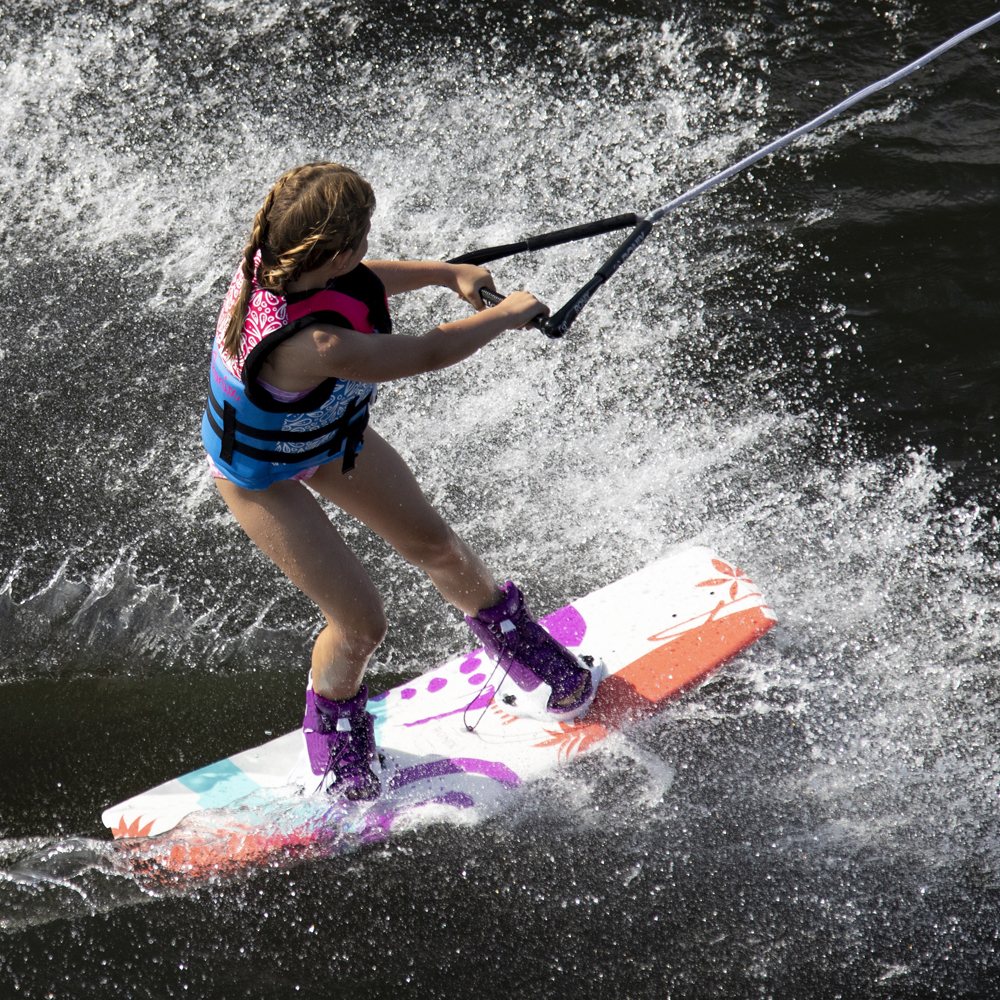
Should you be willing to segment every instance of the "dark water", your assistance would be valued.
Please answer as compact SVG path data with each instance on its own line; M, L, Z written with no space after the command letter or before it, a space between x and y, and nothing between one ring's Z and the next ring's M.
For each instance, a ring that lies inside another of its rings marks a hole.
M428 826L350 856L257 871L156 896L115 872L98 817L104 805L295 726L315 615L240 534L205 477L198 436L210 328L250 217L274 177L295 162L331 157L356 165L378 190L373 256L437 257L659 202L992 11L978 2L572 4L128 3L10 3L0 10L0 290L3 394L0 649L0 997L523 996L852 998L982 997L996 995L999 885L997 414L1000 408L1000 35L985 33L862 110L683 211L660 228L560 344L513 334L455 370L386 387L374 423L414 464L429 495L499 571L526 583L542 612L644 564L684 538L711 544L753 574L779 612L780 626L709 685L608 749L514 799L509 813L479 826ZM393 628L369 676L375 689L397 682L468 643L459 618L375 538L339 519L386 596ZM613 244L606 239L496 265L501 288L527 286L559 304ZM417 332L460 310L445 293L424 292L399 305L398 328Z

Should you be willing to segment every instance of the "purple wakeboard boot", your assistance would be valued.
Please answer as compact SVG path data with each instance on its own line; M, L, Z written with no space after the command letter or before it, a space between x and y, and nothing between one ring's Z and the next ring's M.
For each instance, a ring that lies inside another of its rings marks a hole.
M319 780L319 786L330 794L353 800L373 800L381 793L381 783L372 766L380 767L374 733L374 717L366 711L367 687L363 683L354 698L342 701L329 700L315 693L310 679L306 694L306 710L303 722L303 730L311 771Z
M509 580L501 589L502 599L494 606L479 611L476 617L466 616L466 621L473 632L484 644L487 654L497 661L506 674L497 687L498 693L506 678L513 682L513 688L498 697L505 711L546 721L567 721L585 715L592 702L601 676L596 670L570 652L537 623L525 604L523 593Z

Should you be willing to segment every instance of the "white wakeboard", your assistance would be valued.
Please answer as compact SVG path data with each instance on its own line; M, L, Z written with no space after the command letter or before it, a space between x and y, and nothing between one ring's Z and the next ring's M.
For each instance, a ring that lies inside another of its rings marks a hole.
M368 709L376 719L376 740L384 757L381 796L373 802L331 804L331 797L302 787L310 778L300 729L177 778L104 810L102 820L117 838L153 838L170 831L196 812L239 809L240 804L299 797L311 802L311 821L303 822L301 807L287 823L258 818L263 826L214 846L203 821L198 827L198 857L173 845L171 856L180 868L197 868L214 856L235 860L244 852L257 858L272 848L307 842L316 832L318 822L383 836L398 818L415 807L435 804L459 811L494 812L510 789L546 774L604 739L613 729L654 712L708 676L774 626L776 619L757 586L747 576L702 547L690 547L661 559L540 619L542 625L568 648L603 665L605 674L587 716L569 723L538 720L505 712L501 673L479 648L454 658L420 676L369 699ZM478 724L470 733L464 720Z

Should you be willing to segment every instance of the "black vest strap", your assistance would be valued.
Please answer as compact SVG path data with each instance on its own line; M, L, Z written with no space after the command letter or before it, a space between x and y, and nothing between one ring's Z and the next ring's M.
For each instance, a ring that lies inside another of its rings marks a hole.
M210 391L208 397L208 408L214 410L217 417L223 418L223 428L228 426L225 422L226 415L231 409L233 413L233 427L235 432L264 441L299 442L307 442L337 430L339 424L343 417L326 425L307 431L273 430L262 429L235 419L235 408L226 401L222 406Z
M355 466L356 455L363 443L363 435L369 421L370 392L361 400L354 398L350 400L343 414L335 421L315 430L306 432L280 431L264 431L235 420L235 407L227 402L223 404L222 412L223 422L221 428L212 410L218 411L219 406L213 395L209 393L206 415L212 430L222 439L221 461L231 464L234 451L260 461L272 463L299 463L325 454L329 456L344 448L342 473L350 472ZM263 440L294 442L304 442L334 432L332 439L313 448L293 453L274 451L254 447L236 439L236 431Z
M355 408L356 400L351 400L343 418L348 418L353 408L356 413L363 405L364 413L352 422L348 422L345 433L342 474L351 471L355 466L355 458L363 442L363 435L369 421L369 412L368 403L370 398L370 394Z
M223 413L223 430L221 436L221 451L220 456L223 462L231 463L235 444L235 437L237 426L234 406L225 401ZM210 396L213 403L216 401Z

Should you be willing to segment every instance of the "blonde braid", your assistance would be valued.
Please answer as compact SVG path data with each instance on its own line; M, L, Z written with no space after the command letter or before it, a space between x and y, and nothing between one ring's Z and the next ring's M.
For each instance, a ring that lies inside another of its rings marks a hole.
M253 286L254 272L254 262L257 254L262 248L267 236L269 215L277 194L293 176L303 171L307 167L297 167L282 176L267 195L261 208L256 214L250 238L244 250L242 266L243 281L239 295L230 315L224 339L224 351L231 357L238 357L242 341L242 331L246 319Z
M283 296L288 286L304 272L321 266L341 252L357 247L363 238L376 201L371 186L353 170L336 163L323 162L306 164L286 172L269 192L255 218L251 236L244 250L240 293L230 315L224 338L224 350L232 357L238 357L255 277L259 286ZM254 262L259 251L260 261L255 273Z
M259 281L261 285L282 294L289 283L295 280L304 269L304 264L310 259L317 245L323 238L323 233L316 233L298 245L280 254L274 265L265 266L262 258Z

